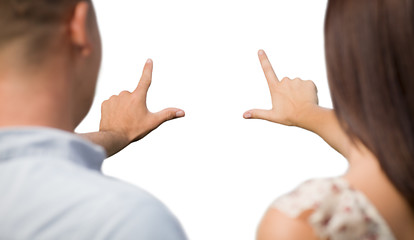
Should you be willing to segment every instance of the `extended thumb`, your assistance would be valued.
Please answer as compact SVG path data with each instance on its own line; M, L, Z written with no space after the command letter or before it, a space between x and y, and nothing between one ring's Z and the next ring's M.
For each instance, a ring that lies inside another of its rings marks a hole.
M185 116L185 112L183 110L175 108L167 108L157 113L160 119L158 119L162 122L168 121L176 118L180 118Z
M244 113L243 116L246 119L259 119L268 120L269 118L269 110L256 109L252 109Z

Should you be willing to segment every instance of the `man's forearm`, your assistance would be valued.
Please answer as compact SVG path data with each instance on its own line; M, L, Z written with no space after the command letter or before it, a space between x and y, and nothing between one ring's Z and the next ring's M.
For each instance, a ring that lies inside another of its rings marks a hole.
M108 157L110 157L117 153L126 147L129 143L124 137L122 137L118 134L111 132L99 131L101 132L95 132L82 134L78 134L82 137L94 143L103 147L106 151Z
M348 156L350 145L350 140L349 138L340 125L338 120L333 110L315 106L307 111L303 116L301 123L297 126L313 132L320 136L323 139L333 148L341 154L346 158Z

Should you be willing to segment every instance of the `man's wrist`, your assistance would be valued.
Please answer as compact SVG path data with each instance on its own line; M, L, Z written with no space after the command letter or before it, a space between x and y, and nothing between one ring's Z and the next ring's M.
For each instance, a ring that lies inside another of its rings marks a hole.
M119 143L121 145L129 145L131 141L127 135L127 134L122 133L124 132L109 130L102 130L98 131L100 132L106 137L112 139L111 141Z

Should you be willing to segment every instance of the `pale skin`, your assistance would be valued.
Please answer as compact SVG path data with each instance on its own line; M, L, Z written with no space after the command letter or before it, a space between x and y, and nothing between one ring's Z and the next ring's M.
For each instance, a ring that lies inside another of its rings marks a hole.
M317 89L312 81L304 81L298 78L294 79L284 78L280 81L276 75L265 52L261 49L258 54L270 91L272 102L272 109L268 110L253 109L244 113L244 119L261 119L289 126L296 126L316 133L341 154L349 161L349 170L343 177L356 189L364 193L367 198L371 201L389 225L397 239L411 239L414 233L412 227L414 223L414 217L407 203L390 182L380 167L377 158L359 141L351 142L341 127L333 111L318 106ZM312 209L303 212L298 218L292 219L276 209L269 208L265 214L258 228L257 240L287 240L318 239L307 221Z

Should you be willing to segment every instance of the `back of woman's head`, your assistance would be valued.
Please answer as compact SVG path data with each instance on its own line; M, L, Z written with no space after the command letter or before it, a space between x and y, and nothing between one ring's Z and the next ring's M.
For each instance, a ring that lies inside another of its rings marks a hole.
M400 192L414 210L414 45L414 1L410 0L329 0L325 26L326 55L329 83L335 111L344 128L352 139L360 141L370 149L377 157L383 170L393 184Z
M57 36L63 23L70 18L75 5L82 0L0 0L0 52L11 44L17 42L21 43L21 47L24 52L23 54L25 58L32 58L36 61L44 57L52 44L54 40L58 41Z

